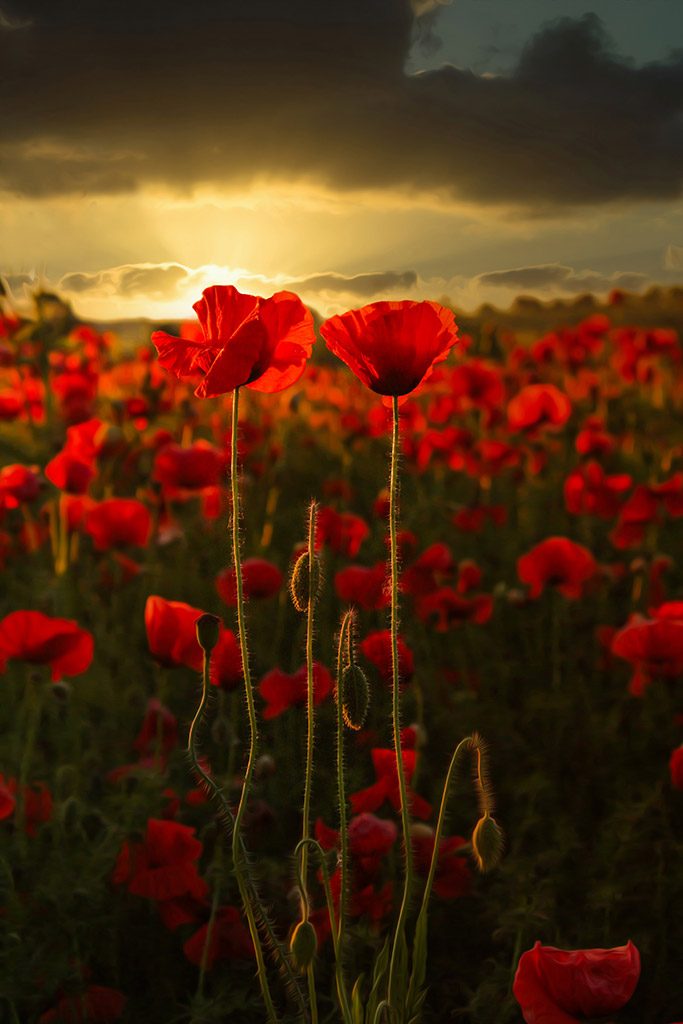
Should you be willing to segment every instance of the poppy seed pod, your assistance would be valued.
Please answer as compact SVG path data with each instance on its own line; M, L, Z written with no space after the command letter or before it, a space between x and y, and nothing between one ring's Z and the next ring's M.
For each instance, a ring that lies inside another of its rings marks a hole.
M205 653L209 653L215 648L219 641L221 629L221 620L217 617L209 613L205 613L198 618L195 623L198 642Z
M365 674L360 667L354 664L349 664L343 669L341 677L341 690L342 712L345 724L350 728L357 731L361 729L366 717L370 700L369 685ZM339 695L335 692L335 698L339 700Z
M302 973L311 965L317 950L318 943L315 928L309 920L302 920L296 926L291 937L290 948L296 969Z
M311 590L314 601L320 591L321 583L321 575L320 562L317 556L314 556L312 575L312 588L311 584L311 573L309 567L309 554L306 550L298 559L292 572L289 586L291 599L297 611L304 612L308 610Z
M501 859L503 848L503 833L495 820L487 812L476 824L472 837L472 849L478 869L484 874L497 866Z

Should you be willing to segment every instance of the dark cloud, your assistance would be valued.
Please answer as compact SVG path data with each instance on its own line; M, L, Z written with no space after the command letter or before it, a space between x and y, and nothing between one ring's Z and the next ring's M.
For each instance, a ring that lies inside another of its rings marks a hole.
M413 271L400 272L386 271L385 272L361 274L349 277L332 273L315 275L293 281L287 287L306 293L337 294L351 293L363 299L396 289L404 291L414 288L417 283L417 274Z
M505 288L516 291L551 292L565 291L575 295L587 292L600 293L617 288L628 291L639 291L652 282L648 275L632 272L624 272L607 275L592 271L576 271L571 267L559 264L546 264L486 273L475 278L473 284L482 286Z
M122 299L141 297L157 300L170 300L183 294L192 287L201 288L205 277L203 268L191 269L176 263L159 264L128 264L91 273L74 272L63 276L58 283L59 291L84 296L115 296ZM377 295L399 289L403 292L415 287L418 279L414 271L385 271L351 276L329 273L288 280L268 281L262 278L245 278L239 282L239 287L248 292L253 287L268 291L287 289L311 296L354 296L363 301Z
M242 186L269 179L318 183L335 190L372 189L413 193L436 192L445 199L513 203L544 213L571 204L678 197L683 183L683 55L641 67L615 55L596 15L553 21L530 40L510 74L491 78L450 66L410 77L403 70L419 26L429 39L437 4L420 0L209 0L190 5L184 0L168 0L162 7L144 0L94 4L89 0L0 0L0 90L13 101L5 104L0 122L0 186L25 195L133 191L151 182L186 189L197 183Z

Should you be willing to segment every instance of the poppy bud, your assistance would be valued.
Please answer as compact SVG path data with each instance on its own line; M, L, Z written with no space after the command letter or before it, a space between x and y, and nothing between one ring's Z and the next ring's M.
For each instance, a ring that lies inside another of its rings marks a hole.
M477 823L472 836L472 849L478 869L483 873L487 872L495 868L501 859L503 848L503 833L495 820L487 812Z
M208 612L198 617L195 623L198 642L204 652L209 653L215 648L219 640L221 628L221 620Z
M341 674L341 689L342 711L345 724L350 728L356 731L360 730L365 720L369 704L370 695L368 682L365 674L360 667L355 664L348 664ZM339 695L335 694L336 699L339 700Z
M315 929L309 920L302 920L297 925L293 932L290 943L290 950L293 957L295 968L302 973L311 965L316 952L318 943Z
M292 601L297 611L303 612L308 610L310 597L309 584L310 584L309 555L306 550L298 559L292 572L289 588ZM321 578L320 563L318 557L314 556L312 576L312 588L314 601L319 592L321 584Z
M63 680L59 680L52 684L52 689L51 691L54 698L60 703L65 703L68 701L71 691L70 685Z

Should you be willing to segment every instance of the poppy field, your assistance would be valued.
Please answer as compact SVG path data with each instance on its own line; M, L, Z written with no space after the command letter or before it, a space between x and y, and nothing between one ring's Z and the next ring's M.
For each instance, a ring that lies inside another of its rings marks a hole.
M679 1024L683 1019L683 418L683 353L677 329L628 321L615 294L605 312L536 332L483 323L468 334L438 302L379 302L321 321L290 291L265 300L216 285L195 302L196 320L154 328L143 347L126 347L114 333L80 322L54 297L38 294L33 319L21 318L0 295L0 1010L8 1024L63 1022L435 1024Z

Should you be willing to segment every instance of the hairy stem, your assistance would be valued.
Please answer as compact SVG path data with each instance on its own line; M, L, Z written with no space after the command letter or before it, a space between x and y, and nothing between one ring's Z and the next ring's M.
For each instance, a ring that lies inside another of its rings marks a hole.
M391 572L391 638L392 660L392 707L393 735L400 796L405 868L403 896L395 932L389 971L388 998L389 1008L393 1006L398 951L404 938L413 873L410 828L410 818L403 767L400 728L400 685L398 651L398 583L397 528L399 432L398 396L392 396L393 422L390 481L390 550Z

